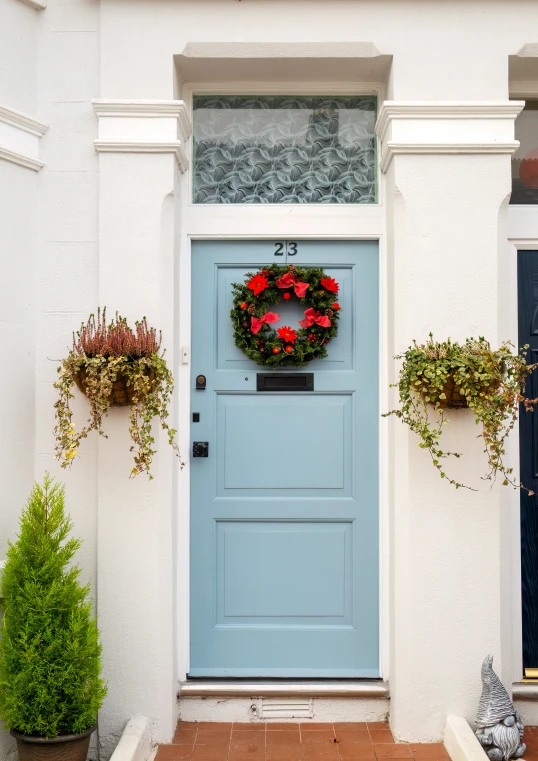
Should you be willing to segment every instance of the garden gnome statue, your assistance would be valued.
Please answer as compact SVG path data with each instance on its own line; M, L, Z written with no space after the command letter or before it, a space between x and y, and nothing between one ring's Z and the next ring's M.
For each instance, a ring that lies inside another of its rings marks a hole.
M522 741L524 728L518 713L516 712L505 688L492 668L493 656L488 655L482 664L481 675L483 687L476 719L476 735L491 761L508 761L512 758L517 759L521 758L527 749Z

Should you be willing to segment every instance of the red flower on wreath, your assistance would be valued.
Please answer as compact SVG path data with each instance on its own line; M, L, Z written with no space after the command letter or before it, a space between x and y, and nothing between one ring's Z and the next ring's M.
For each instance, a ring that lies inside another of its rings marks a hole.
M251 278L247 285L249 289L253 291L254 295L257 295L267 288L269 285L268 279L261 274L257 274Z
M278 337L289 343L295 344L296 336L296 331L292 330L290 326L284 326L279 328L278 329Z
M334 311L338 311L340 308L340 307L339 303L335 302L332 305L332 307Z
M337 293L339 289L339 286L335 279L331 277L321 278L321 285L327 290L331 292Z

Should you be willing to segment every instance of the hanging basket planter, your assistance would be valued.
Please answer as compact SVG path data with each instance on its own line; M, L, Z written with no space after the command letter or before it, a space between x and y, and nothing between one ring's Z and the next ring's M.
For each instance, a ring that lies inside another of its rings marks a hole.
M461 387L455 384L453 379L448 378L441 389L431 388L421 386L419 392L424 399L427 395L429 403L442 409L455 409L468 408L469 406L466 396L461 393Z
M155 451L152 424L154 418L158 418L176 455L180 456L175 440L176 432L167 422L169 401L173 390L173 377L160 350L161 336L148 326L145 317L131 329L124 318L117 314L110 324L106 324L106 310L98 310L96 318L93 314L73 338L73 347L58 369L59 379L54 385L60 393L56 404L56 424L54 431L56 442L56 457L64 468L69 467L77 456L80 443L93 429L105 437L102 425L110 407L129 407L129 432L133 443L134 465L130 476L146 471L151 479L150 467ZM70 403L75 386L87 397L90 408L89 423L76 433Z
M521 403L531 413L537 400L525 399L525 382L538 365L527 365L525 359L528 346L523 347L520 354L512 354L510 342L504 342L499 349L493 351L485 338L467 339L463 345L452 341L434 342L431 333L428 342L422 346L415 343L395 359L404 360L395 387L399 390L400 407L383 415L396 415L420 438L419 446L429 451L433 463L442 477L458 488L466 486L445 474L444 465L447 457L460 457L460 453L442 451L440 441L444 426L448 421L444 411L469 408L480 426L488 467L484 480L494 481L499 474L503 484L526 489L514 479L513 470L505 465L505 439L515 425ZM437 413L437 419L433 421L431 412Z
M116 380L112 382L110 394L107 398L109 405L119 407L130 406L138 402L144 402L149 394L143 390L136 391L132 383L129 379L129 375L132 373L133 363L125 362L125 368L119 367ZM89 377L88 370L84 367L73 374L74 381L78 389L86 396L88 396L87 390ZM149 382L149 392L154 391L156 386L155 370L147 369L143 371Z

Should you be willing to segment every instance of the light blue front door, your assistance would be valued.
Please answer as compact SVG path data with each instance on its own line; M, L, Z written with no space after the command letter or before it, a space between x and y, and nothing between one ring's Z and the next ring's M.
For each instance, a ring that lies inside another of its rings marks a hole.
M242 282L246 273L271 262L284 263L275 241L193 242L192 271L192 441L208 442L208 457L191 458L191 676L280 677L378 677L378 248L374 242L297 241L297 253L290 263L322 267L341 284L338 299L342 309L338 336L328 346L328 357L292 372L314 372L313 392L257 392L256 375L267 370L254 364L235 346L230 316L233 282ZM304 310L296 299L278 304L279 323L295 327ZM197 390L196 378L204 375L207 387Z

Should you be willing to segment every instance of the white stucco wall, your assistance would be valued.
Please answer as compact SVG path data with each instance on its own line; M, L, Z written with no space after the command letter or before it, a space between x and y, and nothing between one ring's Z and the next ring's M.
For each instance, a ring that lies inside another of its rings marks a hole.
M0 160L0 227L1 233L0 258L2 275L0 279L0 344L2 355L0 379L0 480L3 490L2 507L0 511L0 560L4 558L9 538L13 538L17 530L19 515L33 479L35 434L35 340L36 313L35 304L36 286L35 273L36 265L38 176L35 171L10 161ZM8 0L0 5L0 106L36 117L36 41L37 19L35 10L17 0ZM32 141L25 132L4 124L0 146L10 149L24 147ZM0 730L0 757L8 761L15 759L15 744L6 732Z
M170 99L179 96L174 61L188 43L239 43L310 45L364 41L394 61L383 83L396 101L503 101L508 99L508 56L517 53L538 23L538 8L522 0L483 2L372 0L289 0L284 6L267 0L49 0L46 9L38 12L18 0L3 0L0 11L0 64L0 100L51 125L42 140L40 174L0 161L0 224L6 279L0 283L0 342L14 362L9 374L0 376L1 451L0 474L10 509L0 511L0 558L31 484L47 468L67 482L68 507L84 543L79 560L97 592L109 694L99 723L103 759L107 759L126 721L135 713L149 716L156 740L170 740L176 713L176 683L186 664L184 614L188 607L175 571L188 568L185 505L178 506L177 466L161 438L153 482L128 480L129 456L124 413L115 410L108 422L109 440L87 439L71 473L60 472L52 459L56 362L68 347L72 330L100 303L133 319L144 314L163 331L169 359L176 370L179 344L177 256L194 228L202 236L208 225L180 197L181 187L188 193L188 174L178 179L173 154L96 154L97 121L90 102L96 98ZM479 668L483 655L491 651L507 684L518 674L512 605L516 542L510 540L517 497L481 486L479 493L455 491L436 476L426 455L397 423L387 426L391 444L387 473L386 609L384 674L391 680L391 721L402 739L439 739L447 712L472 717L480 691ZM503 256L503 205L510 189L509 155L395 155L383 185L380 209L359 208L346 230L377 230L373 218L383 219L387 269L384 359L393 374L392 355L433 330L438 337L484 334L494 343L514 335L513 312L500 307L515 298ZM248 234L308 233L308 217L300 212L285 222L269 209L229 211ZM449 426L448 439L464 437L462 474L476 484L484 462L471 420ZM325 55L300 71L310 82L329 81L330 62ZM252 77L250 65L238 62L239 79ZM77 400L77 419L85 418L85 401ZM213 65L206 76L219 78L219 65ZM334 218L326 232L335 232Z

